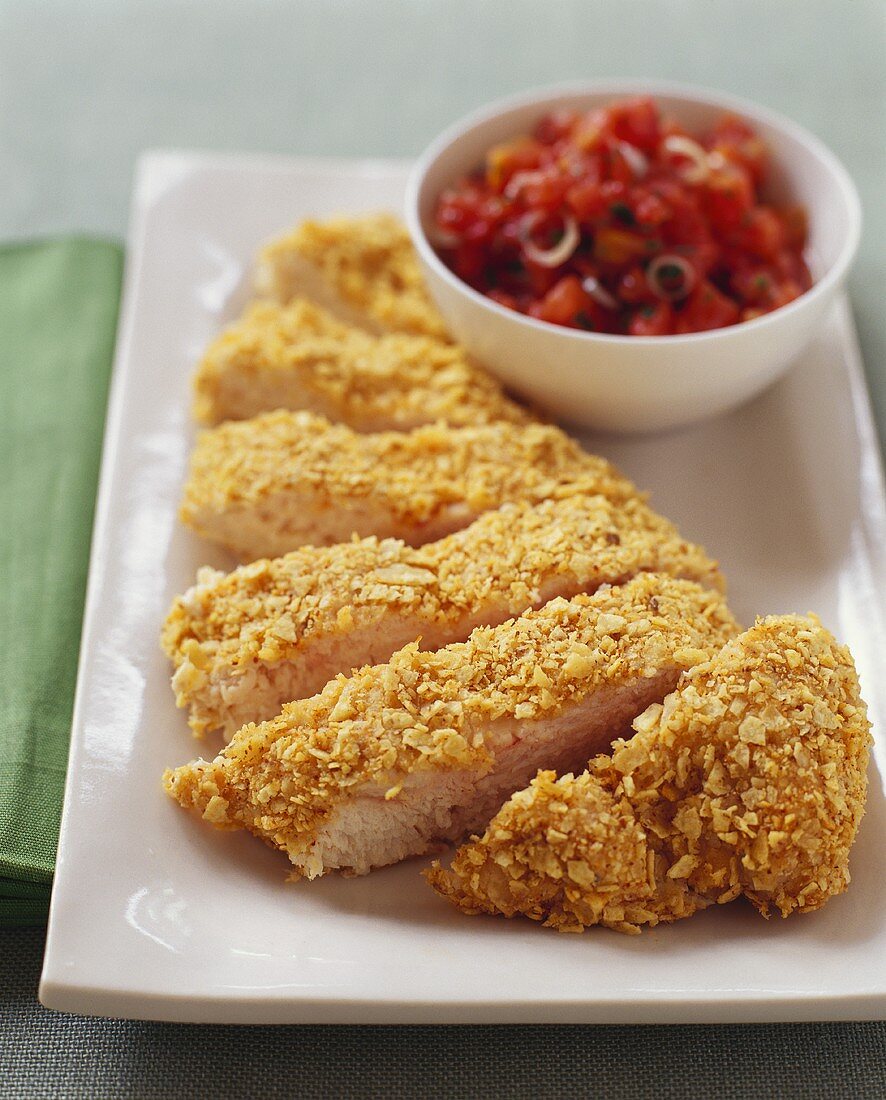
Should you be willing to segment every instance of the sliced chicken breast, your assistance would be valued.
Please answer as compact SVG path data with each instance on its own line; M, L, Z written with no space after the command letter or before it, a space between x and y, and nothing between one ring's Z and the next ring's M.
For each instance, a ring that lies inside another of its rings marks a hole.
M179 706L190 708L190 725L197 735L220 729L228 739L244 723L272 718L285 702L314 694L339 672L387 660L395 651L419 637L425 650L464 640L477 625L495 625L555 597L593 591L603 583L620 584L641 571L669 573L722 591L724 583L715 563L697 546L683 540L675 528L638 498L616 505L604 497L576 496L536 504L510 504L480 517L467 529L417 549L398 540L369 538L326 548L307 547L275 560L263 560L226 573L202 569L196 585L174 603L163 630L163 647L175 666L173 685Z
M199 435L181 510L181 519L194 530L246 559L278 557L302 545L328 545L350 539L353 534L397 538L417 546L462 529L483 512L517 500L535 501L580 492L624 500L638 495L635 487L604 459L590 455L555 426L499 423L458 429L436 424L406 432L361 434L308 413L279 410L246 421L226 423Z
M788 616L764 618L710 659L683 675L674 694L650 707L633 722L634 735L577 777L546 771L510 799L480 837L459 850L449 871L435 865L428 875L435 888L467 913L522 914L568 932L599 923L628 933L745 895L763 915L813 911L847 887L849 854L864 808L870 731L851 655L813 618Z
M391 213L335 217L323 222L311 220L303 222L282 238L269 243L260 253L255 276L256 294L285 303L295 298L310 298L345 321L374 333L399 332L447 340L446 328L427 292L409 235L401 221Z
M542 765L560 770L572 769L627 730L632 716L673 688L681 672L705 659L737 629L720 595L693 582L644 573L625 584L567 600L559 599L497 627L476 629L466 641L427 653L410 644L384 663L335 679L313 698L287 704L280 716L261 725L246 725L214 761L200 760L165 774L164 783L171 796L215 826L245 828L288 854L296 875L314 877L337 868L357 875L421 852L486 824L512 790L524 786Z
M427 337L400 335L376 337L342 322L307 301L297 300L285 306L270 302L257 302L210 344L195 375L195 416L204 423L215 424L228 419L244 419L279 408L307 410L363 432L402 430L440 421L455 425L491 423L499 419L522 424L535 419L527 410L505 397L499 385L489 374L472 365L459 347Z

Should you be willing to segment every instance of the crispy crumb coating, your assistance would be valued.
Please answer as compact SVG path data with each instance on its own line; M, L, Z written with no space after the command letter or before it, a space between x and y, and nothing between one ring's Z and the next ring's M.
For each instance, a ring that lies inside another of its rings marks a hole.
M197 736L219 728L231 735L242 723L270 718L285 701L317 692L330 677L317 653L337 652L339 669L386 658L396 649L421 634L426 649L463 639L476 625L497 623L556 596L594 591L601 583L618 584L643 571L668 573L722 590L725 584L714 561L638 498L617 505L604 497L574 496L535 504L518 503L484 514L465 530L417 549L398 540L369 538L325 548L306 547L278 559L258 561L227 574L201 569L196 586L175 601L163 629L162 644L176 668L173 684L179 706L190 708L190 724ZM273 670L285 662L294 670L278 680L281 692L299 686L292 695L274 693ZM256 690L259 675L265 692ZM378 650L389 639L387 652Z
M582 776L541 774L531 787L513 796L480 838L459 850L449 872L436 865L428 875L435 888L468 913L524 914L561 930L574 931L598 922L629 933L745 894L764 916L816 910L849 883L848 857L864 807L870 732L851 656L813 617L765 617L709 660L684 674L675 692L634 720L635 736L615 743L611 756L597 758Z
M643 924L653 925L693 914L704 902L667 878L667 862L657 860L629 799L615 793L590 772L559 777L552 771L541 771L528 787L514 794L491 821L484 834L459 848L448 870L436 860L424 874L435 890L467 914L524 915L561 931L576 932L599 923L623 932L636 933Z
M247 558L276 557L304 544L324 545L347 540L352 534L393 536L417 546L467 526L478 514L514 500L537 501L580 491L619 500L638 495L636 488L605 460L588 453L553 425L499 423L475 427L452 428L438 423L408 432L361 434L306 412L276 411L246 421L228 422L199 435L180 513L185 524Z
M309 856L317 832L337 809L367 790L385 793L395 802L409 777L421 772L466 769L479 778L495 769L504 723L542 723L562 714L595 693L655 677L672 668L676 676L710 654L737 630L721 595L692 582L643 573L621 587L603 587L592 595L556 600L496 627L476 629L466 641L427 653L410 644L385 663L335 678L316 697L287 704L279 717L259 725L246 725L214 761L199 760L164 774L167 793L217 827L244 827L287 853L295 865L310 877L324 869L312 865Z
M284 303L301 296L319 299L328 294L323 304L332 307L338 304L355 323L361 323L370 331L399 332L447 340L446 326L428 295L408 232L400 219L387 212L353 216L341 216L322 221L306 220L284 236L267 244L260 252L255 284L258 293Z
M244 419L275 408L306 409L360 431L405 430L440 420L455 425L490 423L499 420L525 424L534 418L523 408L503 395L500 385L489 375L470 363L461 348L427 337L403 335L374 336L340 321L312 303L300 299L284 306L271 302L257 302L210 344L198 367L194 381L196 418L211 425L227 419Z

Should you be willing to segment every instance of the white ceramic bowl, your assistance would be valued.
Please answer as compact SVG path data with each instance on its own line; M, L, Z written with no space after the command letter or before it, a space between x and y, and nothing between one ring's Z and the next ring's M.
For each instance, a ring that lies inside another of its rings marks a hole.
M642 432L674 428L723 412L757 394L783 373L814 336L844 282L858 245L862 217L856 189L843 166L819 140L797 125L757 105L719 93L667 83L636 81L608 81L540 90L497 102L456 123L434 142L414 167L407 194L407 220L431 293L456 339L508 386L557 417L588 428L629 432ZM556 108L589 109L633 94L648 94L692 132L702 130L725 110L746 117L769 147L772 161L767 196L774 201L796 201L808 208L810 230L807 257L815 284L794 302L752 321L704 333L643 338L582 332L532 319L501 306L472 289L445 266L427 239L436 201L443 188L480 163L490 146L531 130L540 116Z

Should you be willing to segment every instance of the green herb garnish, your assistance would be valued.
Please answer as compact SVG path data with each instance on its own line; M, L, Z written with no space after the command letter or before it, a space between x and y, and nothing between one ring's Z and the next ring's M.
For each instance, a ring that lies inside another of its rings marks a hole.
M636 219L633 212L628 205L622 202L615 202L610 207L610 212L613 217L626 226L632 226L636 225Z
M680 285L684 282L684 272L682 268L676 264L666 263L658 267L657 273L660 280L663 284Z

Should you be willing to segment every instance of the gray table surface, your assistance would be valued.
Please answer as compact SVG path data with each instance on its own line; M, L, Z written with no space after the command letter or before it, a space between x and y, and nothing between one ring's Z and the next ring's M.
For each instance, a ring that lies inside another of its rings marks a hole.
M0 0L0 239L77 230L123 236L134 160L145 147L178 147L344 156L412 156L450 120L482 102L527 87L585 77L632 76L667 78L722 88L768 104L817 132L843 159L859 186L867 224L850 288L882 437L886 424L886 383L881 366L886 350L886 208L882 196L886 165L886 6L882 0L324 0L151 0L42 0ZM886 1096L886 1024L687 1028L406 1028L380 1029L210 1028L77 1019L45 1013L34 1000L43 944L40 930L0 932L0 1096L235 1096L508 1096Z

